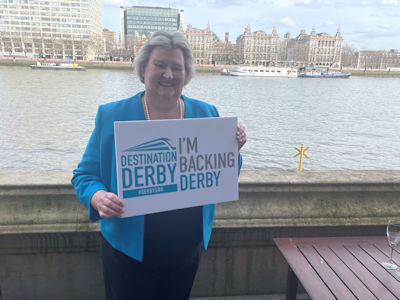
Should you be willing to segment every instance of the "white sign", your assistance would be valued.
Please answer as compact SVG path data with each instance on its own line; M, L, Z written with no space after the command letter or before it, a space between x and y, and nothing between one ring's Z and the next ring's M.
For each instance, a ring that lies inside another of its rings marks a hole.
M236 131L237 118L201 118L197 119L138 121L123 121L114 123L118 193L118 197L123 200L125 208L123 217L132 216L234 200L238 200L238 145L235 137Z

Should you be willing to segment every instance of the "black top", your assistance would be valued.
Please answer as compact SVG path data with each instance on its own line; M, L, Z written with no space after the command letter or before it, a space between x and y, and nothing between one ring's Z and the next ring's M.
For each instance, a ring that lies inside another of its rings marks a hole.
M202 206L194 207L176 210L145 215L144 242L144 256L143 261L163 261L168 260L172 262L175 258L178 259L183 256L189 256L198 251L199 245L202 241Z

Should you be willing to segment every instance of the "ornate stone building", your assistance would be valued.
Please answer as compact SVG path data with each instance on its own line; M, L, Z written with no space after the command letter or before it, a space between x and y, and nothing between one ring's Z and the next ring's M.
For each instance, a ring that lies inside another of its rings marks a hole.
M326 33L316 33L314 28L313 28L310 35L307 35L305 30L301 30L300 34L296 38L288 39L287 43L286 58L286 62L299 66L326 66L334 68L341 68L341 59L343 39L339 28L334 36L329 35Z
M208 24L206 29L202 30L203 29L197 29L188 24L186 30L182 31L186 37L191 47L195 65L196 64L207 64L212 65L213 38L213 34L210 29L210 25Z
M281 41L274 26L272 33L268 34L261 30L252 33L250 27L251 26L247 26L244 33L237 38L236 43L238 62L239 64L252 65L258 65L271 66L278 65L279 58L279 54L281 50Z
M356 68L369 69L381 69L400 68L400 51L396 49L392 49L389 51L380 51L368 50L360 51L355 54Z
M35 0L0 0L0 55L76 59L80 59L94 57L102 48L101 5L98 0L67 0L57 1Z

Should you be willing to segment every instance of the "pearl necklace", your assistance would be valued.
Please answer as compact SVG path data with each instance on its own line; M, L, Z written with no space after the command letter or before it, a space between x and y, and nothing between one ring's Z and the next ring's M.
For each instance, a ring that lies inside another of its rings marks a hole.
M149 111L148 109L147 102L145 94L144 93L143 99L145 111L146 116L146 120L151 120L150 117ZM183 102L179 100L181 99L177 100L179 101L180 115L180 119L183 119L183 107L181 102Z

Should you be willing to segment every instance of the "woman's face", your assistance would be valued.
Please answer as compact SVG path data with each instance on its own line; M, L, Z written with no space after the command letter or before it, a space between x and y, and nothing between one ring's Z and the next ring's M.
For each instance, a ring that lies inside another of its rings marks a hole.
M185 75L184 57L182 51L179 49L173 49L169 50L161 47L157 47L153 49L148 62L144 70L144 80L146 92L148 95L167 99L176 100L180 97L184 85Z

